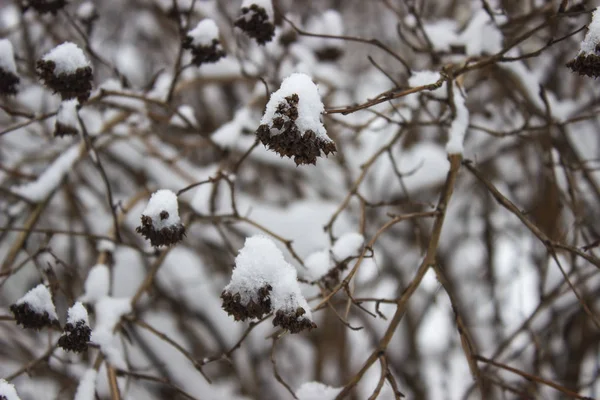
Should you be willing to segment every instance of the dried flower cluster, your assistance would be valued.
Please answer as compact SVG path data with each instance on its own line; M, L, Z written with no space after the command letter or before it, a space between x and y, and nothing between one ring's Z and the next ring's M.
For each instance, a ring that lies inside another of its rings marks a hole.
M150 241L152 246L170 246L179 243L185 235L186 231L184 225L180 223L178 209L177 196L172 192L168 190L159 190L153 194L146 208L143 212L141 218L141 225L136 228L137 232Z
M23 3L23 9L26 10L29 8L36 10L39 14L51 13L55 15L60 10L67 5L67 0L24 0Z
M71 322L64 325L64 334L59 338L58 345L65 350L78 353L86 351L88 348L88 344L90 340L92 329L83 321L77 321L74 326Z
M218 28L214 21L210 19L204 19L198 23L195 29L191 30L184 39L182 44L183 48L191 50L192 56L193 56L192 63L197 66L206 63L212 63L216 62L225 56L226 54L221 45L219 38L219 33Z
M15 303L10 306L10 310L13 314L16 322L24 328L38 330L47 327L60 327L50 292L46 286L40 284L28 292Z
M250 37L256 40L257 43L263 45L272 40L274 36L275 27L269 16L267 10L262 6L254 3L247 6L243 6L241 9L241 14L234 23L234 25L242 30Z

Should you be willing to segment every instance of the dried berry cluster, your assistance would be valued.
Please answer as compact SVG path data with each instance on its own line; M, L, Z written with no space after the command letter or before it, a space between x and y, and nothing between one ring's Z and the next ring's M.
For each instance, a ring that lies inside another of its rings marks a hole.
M38 73L44 84L55 92L60 94L63 100L75 98L82 102L88 99L92 89L92 82L93 76L91 67L87 66L76 69L74 73L69 74L65 73L55 74L54 70L56 66L55 62L50 60L38 60L37 65Z
M185 227L180 223L158 229L154 227L151 217L142 214L141 221L141 226L136 227L136 231L151 242L151 245L157 247L163 245L168 246L173 245L181 241L185 235ZM169 218L168 212L162 211L160 215L161 220L165 220Z
M271 41L274 36L275 27L269 19L267 12L264 8L253 3L250 7L244 7L241 9L242 13L235 22L234 25L242 30L250 37L255 39L259 44L263 45L268 42Z
M315 50L315 54L320 61L328 61L332 62L338 60L342 56L344 52L342 48L333 46L323 47Z
M572 60L567 63L566 66L581 76L586 76L596 78L600 76L600 56L593 54L586 54L582 53Z
M68 323L65 326L63 335L59 339L58 346L65 350L79 353L87 350L91 335L91 328L83 321L77 321L75 325Z
M277 152L282 156L293 157L296 165L305 164L315 164L317 157L320 157L322 152L326 155L336 152L335 142L319 139L312 130L301 132L298 128L295 122L298 117L298 106L299 98L297 94L293 94L290 96L285 97L286 102L278 105L276 113L272 121L272 126L265 124L260 125L256 132L257 137L266 147ZM272 129L278 129L281 133L274 135L270 134Z
M0 67L0 94L9 95L15 95L17 92L17 86L20 82L20 78L13 73L4 69Z
M59 327L59 321L51 317L47 312L40 313L31 307L27 302L24 302L19 304L13 304L10 306L10 310L13 314L17 324L30 329L40 330L43 328L52 326Z
M257 302L251 299L246 305L242 304L240 293L235 293L233 294L226 291L222 292L221 297L223 301L222 307L228 314L233 316L236 321L244 321L248 319L259 319L271 312L271 302L269 295L272 290L272 286L266 285L258 290L257 296Z
M47 13L51 13L55 15L59 10L66 6L67 2L66 0L29 0L24 2L23 9L26 10L30 7L34 9L41 14Z
M308 319L302 317L306 312L303 307L299 307L293 312L285 312L281 310L278 310L275 315L273 322L273 326L279 326L286 329L292 333L296 333L300 332L304 330L311 330L317 327L315 323Z
M76 127L70 125L66 125L61 123L57 121L55 124L54 136L56 137L73 136L77 135L78 131Z
M193 38L187 35L182 44L183 48L190 49L193 57L192 62L194 65L199 66L204 63L213 63L224 57L226 54L221 45L219 39L213 39L212 44L209 46L202 45L196 46L193 45Z

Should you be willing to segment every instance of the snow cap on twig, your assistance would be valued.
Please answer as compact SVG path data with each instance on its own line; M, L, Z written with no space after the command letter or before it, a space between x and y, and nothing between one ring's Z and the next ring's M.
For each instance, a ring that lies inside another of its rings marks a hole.
M67 322L64 328L64 333L59 339L58 346L65 350L72 351L79 353L87 350L91 335L91 329L89 325L88 314L86 309L81 302L76 302L72 307L68 309L68 313Z
M241 14L233 24L242 30L250 37L256 40L258 44L263 45L273 39L275 30L274 21L274 15L271 0L243 0L241 8Z
M3 379L0 379L0 400L20 400L20 397L19 397L15 388L14 385L10 383Z
M185 227L180 223L180 219L178 211L178 204L177 195L170 190L162 189L154 193L151 197L141 217L141 226L137 227L136 231L146 238L150 240L151 244L156 247L163 245L169 246L177 243L181 241L185 234Z
M206 63L213 63L224 57L226 55L221 45L219 38L219 29L215 22L211 19L206 18L200 21L195 28L189 31L183 41L183 48L191 50L192 56L193 56L192 63L197 66Z
M38 330L48 326L58 326L59 324L57 315L50 291L45 285L40 284L29 291L15 303L10 306L10 310L13 314L17 323L25 328Z
M0 39L0 94L7 95L15 95L17 92L17 86L21 79L17 76L17 71L12 43L7 39Z
M56 93L60 94L63 100L77 98L81 102L85 101L89 97L92 87L92 79L93 77L91 65L84 53L78 46L70 42L65 42L53 49L37 61L36 65L40 79L43 80L45 85Z
M78 99L72 99L61 102L58 110L56 119L54 135L56 137L72 136L77 135L81 132L77 108L79 104Z
M582 76L586 76L596 78L600 76L600 6L592 14L592 19L585 37L580 46L580 50L577 56L566 64L568 68Z
M324 111L324 106L321 100L317 87L308 75L300 73L293 73L282 82L280 89L272 94L269 101L256 133L259 140L270 149L275 151L282 156L293 157L296 165L305 164L316 164L316 159L322 152L326 155L337 152L336 145L329 137L321 121L321 116Z
M343 21L341 14L337 10L330 9L309 19L306 26L306 30L312 33L321 35L340 36L344 34ZM314 52L317 57L320 61L337 61L343 54L345 41L336 39L316 37L304 37L303 40Z

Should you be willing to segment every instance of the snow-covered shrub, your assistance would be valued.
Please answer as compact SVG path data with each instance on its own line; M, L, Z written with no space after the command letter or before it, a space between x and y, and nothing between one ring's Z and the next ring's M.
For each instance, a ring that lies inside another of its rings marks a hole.
M185 49L190 49L193 56L192 63L198 66L204 63L213 63L219 60L225 56L225 52L222 47L219 38L219 29L215 22L211 19L204 19L198 23L195 28L189 31L182 44Z
M146 207L142 213L141 220L141 226L136 227L136 231L150 241L152 246L168 246L173 245L181 241L185 235L185 226L181 224L178 209L178 204L177 195L170 190L162 189L153 193Z
M36 65L40 79L53 91L60 94L63 100L77 98L81 102L85 101L89 97L92 87L93 74L91 65L84 53L77 45L71 42L66 42L54 48L37 61Z
M296 165L307 164L315 164L317 159L323 152L326 156L337 151L336 145L329 137L321 121L321 116L324 109L317 87L307 74L295 73L285 79L278 90L272 94L267 104L266 109L256 133L259 140L270 149L275 151L282 156L293 158Z

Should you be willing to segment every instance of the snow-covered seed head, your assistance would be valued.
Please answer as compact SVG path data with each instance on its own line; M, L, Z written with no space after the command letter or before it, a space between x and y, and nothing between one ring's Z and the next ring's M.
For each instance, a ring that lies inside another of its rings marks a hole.
M19 397L15 388L14 385L10 383L3 379L0 379L0 400L20 400L20 397Z
M194 65L199 66L204 63L213 63L224 57L226 54L222 48L219 39L219 31L215 22L210 19L204 19L198 23L198 24L193 30L189 31L182 44L183 48L190 49L193 57L192 62Z
M256 132L257 137L265 146L283 156L294 158L296 165L307 164L315 164L317 159L323 152L326 156L337 151L336 145L327 135L326 131L321 121L321 115L324 110L317 87L307 75L296 73L285 79L279 90L272 94L266 108L265 113Z
M35 9L39 14L51 13L54 15L61 9L66 6L67 2L66 0L22 0L24 10L31 8Z
M56 137L73 136L80 133L80 125L77 112L78 103L77 99L63 101L59 107L56 119L54 135Z
M76 302L68 311L67 323L64 328L64 333L59 339L58 346L68 351L79 353L87 350L92 331L89 325L87 311L81 302Z
M250 295L251 299L247 303L243 303L241 293L231 293L226 290L222 291L221 298L224 301L222 307L228 314L233 316L236 321L244 321L248 319L259 319L271 312L271 301L269 295L272 290L272 285L266 285L257 289L256 293Z
M136 231L150 241L152 246L157 247L163 245L168 246L173 245L181 241L185 235L185 228L180 222L178 211L178 204L176 194L169 190L163 190L156 191L151 197L150 200L141 217L141 226L136 227Z
M592 19L585 37L580 46L580 52L573 60L569 61L566 65L568 68L582 76L587 76L595 78L600 77L600 6L592 13Z
M305 330L311 330L317 328L317 325L309 319L305 317L306 312L303 307L299 307L293 311L289 311L279 310L277 311L273 320L273 326L279 326L287 330L291 333L298 333Z
M45 85L56 93L60 94L63 100L77 98L81 102L85 101L89 96L92 89L92 83L93 75L91 65L84 53L78 46L70 42L66 42L53 49L41 58L36 64L38 75Z
M234 25L242 30L250 37L256 40L258 44L263 45L273 39L275 28L273 21L273 12L271 0L246 0L242 3L241 14L235 22Z
M17 86L21 79L18 76L14 56L13 47L11 43L8 39L0 39L0 94L5 95L15 95L17 92Z
M48 326L59 326L58 318L55 309L50 292L46 286L40 284L28 292L15 303L10 306L10 310L13 314L17 324L21 325L25 328L39 330Z
M331 9L315 16L308 21L306 29L313 33L325 35L340 36L344 34L343 25L343 21L342 17L338 11ZM320 61L337 61L344 53L344 41L338 40L334 40L316 37L304 37L303 40L314 52L317 57Z

